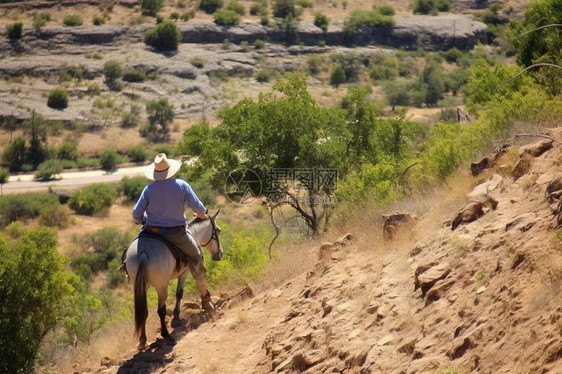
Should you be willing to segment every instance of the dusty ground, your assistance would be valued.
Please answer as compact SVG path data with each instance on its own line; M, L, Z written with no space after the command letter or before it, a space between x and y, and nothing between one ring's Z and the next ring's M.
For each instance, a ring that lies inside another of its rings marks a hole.
M394 239L383 239L379 212L361 212L350 227L342 227L327 234L318 242L289 250L273 265L265 278L251 285L252 295L241 289L219 294L215 299L223 304L210 322L190 299L182 306L182 325L174 329L175 342L158 339L155 310L150 309L149 351L139 353L133 349L132 324L114 330L111 337L100 337L89 352L89 361L82 360L63 371L70 373L298 373L344 372L350 373L562 373L562 305L559 295L562 277L561 240L558 219L553 213L559 200L545 201L545 190L550 181L561 175L559 164L561 149L557 142L553 148L531 158L530 168L516 181L511 171L518 158L517 150L478 177L471 177L467 171L456 175L454 182L432 195L404 202L393 208L416 214L414 221L399 228ZM497 203L496 209L485 209L481 217L451 230L451 221L469 201L492 197ZM562 128L549 134L562 139ZM416 279L422 288L415 288Z

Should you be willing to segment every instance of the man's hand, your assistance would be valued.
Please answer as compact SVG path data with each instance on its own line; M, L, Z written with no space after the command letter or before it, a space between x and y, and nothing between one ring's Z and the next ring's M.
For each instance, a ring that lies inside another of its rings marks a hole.
M196 214L194 213L193 215L198 218L204 220L208 217L207 216L206 214Z

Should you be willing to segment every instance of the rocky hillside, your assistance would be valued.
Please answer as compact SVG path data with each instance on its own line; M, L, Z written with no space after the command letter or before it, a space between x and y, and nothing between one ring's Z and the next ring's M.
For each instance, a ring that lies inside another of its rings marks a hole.
M559 141L541 140L526 146L513 147L493 155L482 173L471 179L474 189L463 198L454 198L450 190L409 205L411 219L396 227L390 239L382 235L382 222L375 227L373 217L363 217L350 234L290 256L293 262L305 263L306 271L256 287L244 289L234 297L214 298L223 306L210 322L188 302L183 306L183 325L175 329L177 343L155 340L148 352L103 358L101 367L73 367L87 373L185 372L196 373L328 373L558 373L562 365L562 306L559 295L562 276L562 236L558 228L562 220L558 214L562 185L559 167L562 155ZM548 133L555 139L561 139L562 131L561 127Z
M349 48L342 46L350 41L344 32L342 22L331 24L326 33L306 20L299 24L297 39L302 44L284 47L285 34L275 27L266 27L256 23L242 23L235 27L223 27L207 22L193 22L177 23L184 37L178 52L171 54L156 53L142 43L142 35L152 24L127 27L111 25L103 26L25 28L23 38L19 40L0 39L0 74L8 83L0 87L0 117L11 116L21 119L29 118L33 109L45 119L84 123L98 127L105 127L109 116L93 104L96 90L113 97L116 108L129 108L133 99L143 103L166 96L174 108L176 119L187 119L215 112L236 100L254 94L263 88L257 83L238 96L213 80L216 76L237 77L251 77L264 69L279 73L306 69L306 57L311 54L352 53L369 55L377 51L376 46L436 50L447 49L455 46L461 49L469 49L486 37L486 25L461 15L446 15L437 17L415 17L398 19L394 29L359 29L352 42L363 47ZM109 60L118 61L124 69L143 69L147 74L160 78L127 85L121 94L108 88L103 80L103 66ZM45 97L54 88L60 86L59 76L70 69L79 69L88 81L76 86L69 85L70 101L66 110L54 110L47 107ZM240 47L242 42L252 43L258 39L268 42L261 50ZM320 40L326 41L326 47L318 46ZM224 40L229 40L228 48L224 48ZM197 66L191 63L195 58L199 61Z

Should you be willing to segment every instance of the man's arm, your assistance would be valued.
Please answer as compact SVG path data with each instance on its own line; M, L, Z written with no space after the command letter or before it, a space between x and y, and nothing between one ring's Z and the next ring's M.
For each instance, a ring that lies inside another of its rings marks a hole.
M140 224L144 222L145 220L145 214L146 208L148 204L148 200L146 198L146 194L147 188L146 186L143 190L139 199L134 207L132 212L133 218L136 224Z
M187 206L193 210L198 218L202 219L206 218L207 209L197 196L189 184L189 183L185 182L186 186L185 191L185 199Z

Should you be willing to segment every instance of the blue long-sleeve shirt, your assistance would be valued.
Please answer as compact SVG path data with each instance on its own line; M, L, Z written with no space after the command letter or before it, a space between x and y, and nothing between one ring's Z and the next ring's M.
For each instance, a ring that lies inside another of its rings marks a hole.
M186 181L176 178L171 178L166 180L153 182L146 186L143 191L133 210L133 218L137 224L144 222L150 226L173 227L187 224L185 213L185 207L186 205L198 214L205 214L206 208Z

